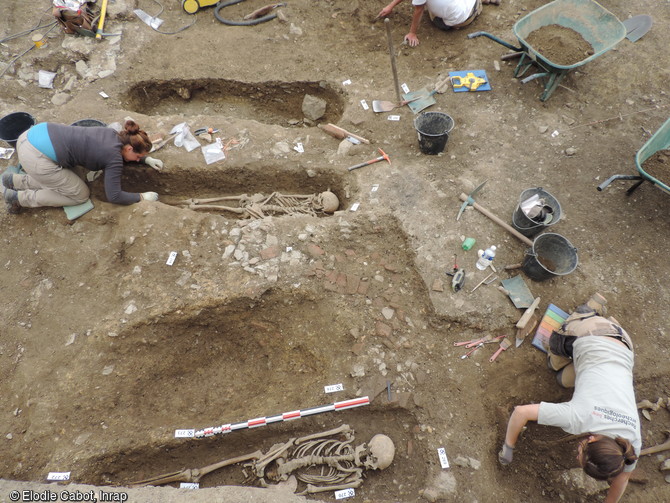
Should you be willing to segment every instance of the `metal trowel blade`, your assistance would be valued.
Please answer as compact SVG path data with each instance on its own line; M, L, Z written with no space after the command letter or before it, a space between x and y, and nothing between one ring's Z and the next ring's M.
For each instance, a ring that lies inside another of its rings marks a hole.
M651 16L647 15L638 15L623 21L623 24L627 31L626 38L632 42L635 42L644 36L650 29L653 22Z

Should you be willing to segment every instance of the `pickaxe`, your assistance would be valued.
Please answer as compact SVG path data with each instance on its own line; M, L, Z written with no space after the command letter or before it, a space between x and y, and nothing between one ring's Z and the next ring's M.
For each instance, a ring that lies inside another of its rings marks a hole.
M472 196L481 188L482 184L473 191L469 196L462 192L459 197L464 202L459 212L459 216L468 205L472 206L516 237L529 246L532 247L534 242L525 236L480 205L474 201Z
M350 171L378 162L386 160L390 165L391 163L389 156L380 148L378 148L378 152L382 155L376 158L347 168Z

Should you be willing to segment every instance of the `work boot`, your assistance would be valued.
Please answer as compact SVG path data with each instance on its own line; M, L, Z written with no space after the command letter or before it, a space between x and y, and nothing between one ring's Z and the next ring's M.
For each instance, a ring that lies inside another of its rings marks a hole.
M6 172L2 174L1 181L2 185L7 189L10 189L15 190L15 188L13 182L13 173L9 171L6 171Z
M600 293L595 293L586 303L579 306L575 309L575 312L581 314L594 313L600 316L604 316L607 312L605 304L608 302Z
M12 214L16 214L20 213L21 206L18 200L18 192L12 189L4 188L3 194L6 204L8 213Z

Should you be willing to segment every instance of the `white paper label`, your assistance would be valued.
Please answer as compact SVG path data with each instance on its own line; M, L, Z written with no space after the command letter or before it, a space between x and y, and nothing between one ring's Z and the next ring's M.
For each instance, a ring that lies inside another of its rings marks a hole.
M356 202L351 206L350 211L354 212L357 211L360 205L360 203Z
M70 479L70 476L71 472L49 472L47 476L47 480L52 481L65 481Z
M389 121L398 121L400 120L400 116L398 115L389 115L388 118Z
M449 468L449 463L447 457L446 452L444 448L438 448L437 450L440 462L442 468L445 469Z
M182 489L199 489L199 483L191 483L181 482L179 488Z
M559 135L559 131L558 130L554 130L551 134L551 137L554 138L558 136Z
M291 246L287 246L286 249L286 251L287 253L292 251L292 247Z
M331 393L340 391L344 391L343 384L339 383L339 384L325 386L324 389L326 393Z
M195 433L195 429L179 429L175 430L175 438L194 438Z
M166 264L170 266L173 265L177 256L177 252L175 251L171 251L173 252L170 252L169 256L166 262Z
M367 103L364 99L359 102L364 110L368 110L369 108L368 104Z
M347 86L345 85L349 85L353 82L349 79L348 79L344 81L343 80L342 85Z
M342 499L353 497L355 496L355 491L352 487L347 489L339 490L334 492L335 497L337 500Z
M104 91L100 91L102 92L99 92L99 94L101 97L106 99L109 98L109 94L108 96Z
M404 93L408 93L410 92L409 88L406 83L403 83L401 86L402 89Z
M295 149L298 153L302 153L304 152L304 148L302 143L297 143L295 147L294 145L294 151Z
M371 189L371 192L376 192L379 188L379 184L374 184Z

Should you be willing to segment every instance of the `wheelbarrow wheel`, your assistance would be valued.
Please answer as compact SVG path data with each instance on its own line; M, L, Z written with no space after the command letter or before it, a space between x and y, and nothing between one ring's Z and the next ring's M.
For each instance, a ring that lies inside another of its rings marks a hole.
M182 2L182 6L183 10L189 14L193 14L197 13L200 7L199 2L196 0L183 0Z

